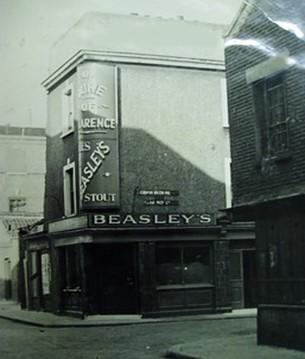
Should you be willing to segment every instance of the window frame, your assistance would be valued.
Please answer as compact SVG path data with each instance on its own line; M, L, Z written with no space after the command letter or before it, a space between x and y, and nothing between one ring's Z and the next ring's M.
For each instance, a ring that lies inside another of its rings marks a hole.
M27 205L27 202L26 197L16 196L12 196L14 197L9 197L9 213L25 213L27 209L23 208ZM13 207L13 202L16 202L16 205L14 206ZM12 210L12 208L16 208L16 210Z
M62 109L62 133L61 137L63 138L74 132L74 122L75 116L74 97L75 96L74 89L74 85L75 84L71 83L70 84L66 85L64 89L63 88L61 97Z
M64 213L66 217L70 217L76 215L77 211L76 204L76 177L75 162L70 162L72 163L69 163L63 167L63 178L64 200Z
M161 244L156 246L156 258L155 262L156 268L156 273L157 275L158 269L158 265L162 264L157 262L157 253L158 249L166 248L167 249L179 250L179 256L180 260L179 267L179 271L180 283L160 283L156 274L156 283L157 288L177 288L200 287L208 287L213 286L213 278L212 255L212 249L210 245L206 244L202 245L194 243L195 244ZM186 280L186 274L185 276L187 264L190 266L190 264L186 262L186 256L185 251L190 248L198 248L203 249L203 248L207 250L208 260L208 280L197 281L192 283Z
M256 119L257 133L257 137L258 141L257 146L258 159L260 162L263 158L278 159L285 158L290 155L290 138L288 122L288 116L286 88L285 73L281 72L259 80L253 83L252 89L254 106L254 111ZM280 114L280 121L273 121L277 112ZM275 91L275 97L271 97L271 91ZM278 101L280 97L282 101ZM275 100L275 104L271 102ZM282 91L278 92L279 88Z

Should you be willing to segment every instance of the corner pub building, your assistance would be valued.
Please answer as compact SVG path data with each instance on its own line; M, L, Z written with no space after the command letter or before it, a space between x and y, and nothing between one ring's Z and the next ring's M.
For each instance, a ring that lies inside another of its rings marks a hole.
M253 305L254 253L254 229L252 223L232 223L218 211L230 204L230 159L222 40L223 26L184 21L183 19L165 19L136 16L88 13L53 46L51 53L51 74L43 83L48 92L47 165L45 196L44 223L38 224L21 237L24 286L23 306L28 308L84 316L94 314L139 314L143 316L230 311L235 308Z

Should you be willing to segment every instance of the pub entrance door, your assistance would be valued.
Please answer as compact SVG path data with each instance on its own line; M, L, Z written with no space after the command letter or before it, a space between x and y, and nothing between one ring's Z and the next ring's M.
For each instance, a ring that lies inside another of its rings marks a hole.
M256 293L255 252L255 250L232 250L230 253L230 270L231 276L232 308L235 309L248 308L255 307L256 303L255 293Z
M137 272L136 249L133 243L121 244L97 244L89 245L90 249L90 266L88 280L89 306L91 307L91 312L98 314L132 314L137 313L138 304L137 291Z

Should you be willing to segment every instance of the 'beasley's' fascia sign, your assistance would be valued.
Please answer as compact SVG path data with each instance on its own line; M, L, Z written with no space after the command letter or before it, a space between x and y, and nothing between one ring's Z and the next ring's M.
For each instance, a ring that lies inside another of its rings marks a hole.
M142 213L108 214L102 213L104 214L89 214L89 226L94 227L129 227L144 226L148 227L183 226L200 226L215 225L215 215L208 213L176 213L160 214Z

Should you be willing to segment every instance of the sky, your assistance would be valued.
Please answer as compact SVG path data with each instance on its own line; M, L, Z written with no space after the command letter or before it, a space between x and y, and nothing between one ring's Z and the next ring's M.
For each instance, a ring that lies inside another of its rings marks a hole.
M82 0L0 0L0 38L1 68L0 94L1 98L0 107L0 125L6 125L28 127L45 127L47 115L47 94L41 83L48 77L49 55L50 49L54 42L86 13L94 11L98 12L128 14L136 12L140 15L161 16L165 18L175 18L182 15L186 20L197 20L205 22L229 25L232 21L241 5L243 0Z

